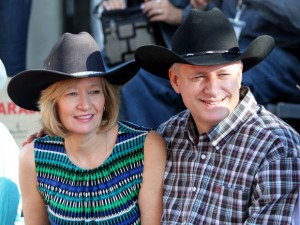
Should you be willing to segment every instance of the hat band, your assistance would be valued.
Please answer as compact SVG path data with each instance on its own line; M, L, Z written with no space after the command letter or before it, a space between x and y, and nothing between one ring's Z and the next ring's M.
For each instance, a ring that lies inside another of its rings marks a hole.
M79 72L71 73L71 75L76 76L87 76L101 74L104 72L98 71L81 71L83 72Z
M181 55L181 57L185 58L197 56L207 55L218 54L229 54L240 55L242 54L238 51L226 50L218 50L214 51L209 51L201 52L193 53L189 53Z

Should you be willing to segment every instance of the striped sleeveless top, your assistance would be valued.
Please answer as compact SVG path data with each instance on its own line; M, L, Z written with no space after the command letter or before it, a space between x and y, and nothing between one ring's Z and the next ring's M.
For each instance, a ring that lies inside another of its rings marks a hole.
M34 143L34 150L38 185L38 189L44 199L51 224L68 225L91 224L118 225L140 224L140 213L137 200L142 180L142 174L144 166L144 155L143 151L144 143L148 130L126 122L118 122L119 127L117 140L113 150L109 157L102 165L97 168L91 169L83 169L76 166L69 160L64 147L63 138L46 136L36 139Z

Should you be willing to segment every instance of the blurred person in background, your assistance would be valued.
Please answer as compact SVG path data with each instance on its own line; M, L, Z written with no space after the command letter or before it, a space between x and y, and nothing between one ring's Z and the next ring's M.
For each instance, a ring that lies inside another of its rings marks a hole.
M265 34L272 36L275 40L275 47L271 54L259 65L252 70L246 72L242 82L245 85L250 87L259 104L265 105L269 103L275 103L280 101L295 102L300 102L299 92L296 85L300 83L300 16L299 12L300 5L300 1L296 0L277 1L269 0L234 0L230 1L216 0L191 0L190 4L186 2L181 1L181 8L174 8L172 4L166 0L154 0L143 3L142 7L146 15L149 16L150 20L159 22L166 46L170 47L172 36L177 27L180 22L178 15L181 15L181 21L184 19L188 11L192 8L196 8L200 10L208 10L214 7L220 8L231 21L234 27L239 40L241 50L244 50L249 44L253 40L260 35ZM141 76L137 76L129 83L125 87L122 91L123 96L131 95L136 97L124 100L121 106L121 115L133 121L138 121L142 124L156 128L155 127L160 123L173 114L184 109L184 107L178 96L172 92L169 85L163 81L148 75L146 79L147 72L141 69ZM108 5L111 1L112 5L106 7L111 9L117 5L117 0L104 1ZM130 117L125 111L130 112ZM156 85L162 83L165 85Z
M135 77L122 88L121 93L120 120L128 120L147 127L156 128L163 122L167 120L171 116L185 109L185 108L179 95L174 92L169 82L156 76L152 76L145 70L141 69ZM178 27L185 18L191 8L190 0L172 0L130 1L120 0L108 0L103 2L103 10L123 9L126 7L138 4L149 19L154 24L161 45L169 47L171 46L173 34Z
M13 225L17 221L21 221L20 213L18 213L18 208L20 201L20 196L18 174L18 167L19 156L20 150L10 132L4 124L0 120L0 224L7 225ZM1 60L0 61L0 90L4 87L6 82L7 76L5 68Z
M26 68L27 39L28 35L29 22L31 10L31 6L32 0L0 0L0 26L1 30L0 35L0 57L4 64L6 68L7 74L10 77L22 71Z

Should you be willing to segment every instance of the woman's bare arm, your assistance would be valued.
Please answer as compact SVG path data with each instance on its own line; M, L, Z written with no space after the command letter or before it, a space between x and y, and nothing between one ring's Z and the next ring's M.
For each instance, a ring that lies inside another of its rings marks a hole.
M138 201L139 201L139 205L141 214L141 224L146 225L157 225L161 224L161 220L163 203L163 178L165 169L166 161L166 145L163 138L154 131L150 131L146 138L144 149L144 164L143 179Z
M37 185L37 178L35 165L34 154L34 144L32 141L31 143L24 145L22 149L20 154L19 165L19 180L20 184L21 194L23 209L25 220L25 225L41 225L50 224L48 218L47 211L46 213L45 203L41 195L38 190Z

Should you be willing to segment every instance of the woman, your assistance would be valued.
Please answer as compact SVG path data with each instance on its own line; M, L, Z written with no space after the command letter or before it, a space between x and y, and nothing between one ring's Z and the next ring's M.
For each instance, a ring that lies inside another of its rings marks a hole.
M23 147L20 158L20 184L26 225L43 224L159 224L162 212L162 183L166 157L165 143L161 137L153 131L125 122L117 121L119 108L118 101L119 94L117 85L122 85L131 79L139 69L134 62L130 62L108 72L105 71L102 58L97 44L89 34L84 32L76 35L65 33L53 48L44 64L45 70L31 70L25 71L12 78L8 87L8 94L15 103L23 108L40 111L43 129L48 135L38 138Z

